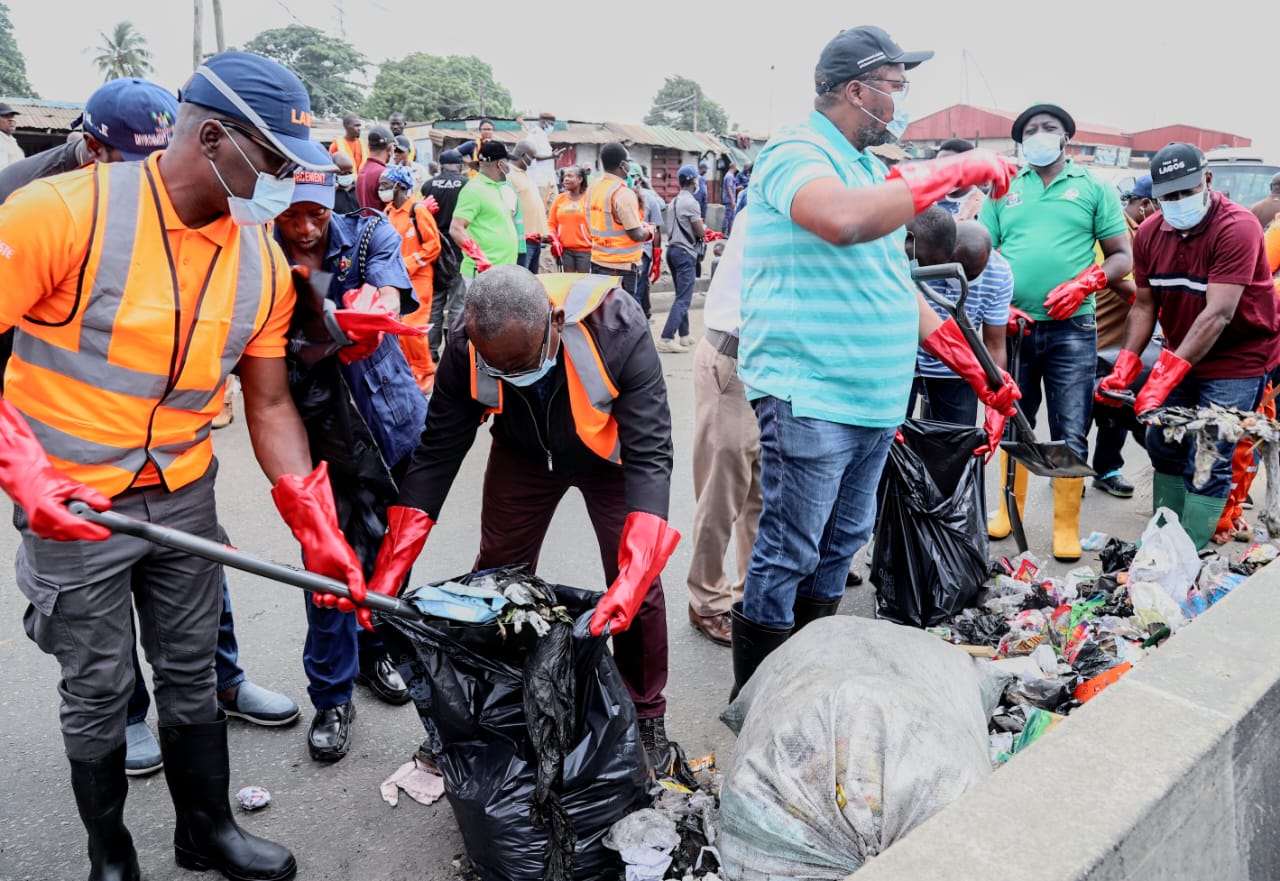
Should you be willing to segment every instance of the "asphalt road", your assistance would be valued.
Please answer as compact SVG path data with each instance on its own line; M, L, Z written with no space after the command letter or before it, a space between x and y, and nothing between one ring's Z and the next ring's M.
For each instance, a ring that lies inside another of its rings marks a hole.
M306 754L305 733L312 714L300 659L305 625L300 591L232 571L230 578L242 663L252 680L291 695L304 707L303 720L289 729L267 729L232 720L230 730L232 791L250 784L267 787L274 799L268 810L238 816L247 829L289 845L298 857L300 878L442 881L459 877L453 863L463 844L446 801L425 808L404 797L394 809L379 799L378 784L410 756L424 735L413 706L389 708L358 687L352 751L335 765L318 765ZM20 622L25 605L7 562L0 569L0 660L7 684L0 692L0 754L4 766L0 818L0 881L63 881L86 876L85 834L76 814L58 727L57 664L27 640ZM734 738L718 720L731 683L730 652L698 635L687 623L685 575L689 561L687 539L668 563L665 582L671 638L668 731L693 756L716 751L722 766L731 754ZM238 548L267 559L296 564L299 550L268 498L269 487L253 457L243 419L216 434L219 516ZM478 546L479 494L489 435L481 432L416 568L415 579L423 583L469 571ZM173 813L162 773L132 781L127 816L147 881L211 877L177 869L171 846ZM542 558L540 574L555 582L604 588L599 557L580 498L571 493L557 512ZM662 356L669 387L676 454L670 520L688 536L694 513L690 454L694 412L691 354ZM1081 533L1097 530L1134 539L1150 511L1149 467L1144 453L1131 444L1127 474L1141 488L1134 501L1117 500L1091 489L1085 497ZM1026 511L1031 549L1049 556L1052 499L1049 481L1033 478ZM873 608L872 587L851 589L841 611L869 616ZM0 529L0 560L13 559L17 532ZM988 496L993 500L1000 480L993 460L987 475ZM1014 554L1011 540L992 544L992 553ZM700 293L692 316L695 336L701 333ZM1049 562L1049 571L1062 572L1073 567ZM669 296L657 295L654 306L664 308ZM1081 564L1096 563L1096 554L1087 553Z

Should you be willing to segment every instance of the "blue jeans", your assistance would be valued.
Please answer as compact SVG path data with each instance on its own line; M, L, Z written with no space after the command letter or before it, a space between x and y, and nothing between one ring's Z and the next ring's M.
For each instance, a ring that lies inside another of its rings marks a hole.
M922 390L925 399L921 417L932 421L971 426L977 425L978 403L977 394L965 380L956 378L917 377L913 384L907 412L909 418L915 407L916 398Z
M852 557L872 533L876 507L876 490L896 429L862 427L794 416L789 402L766 396L752 402L760 428L762 511L744 586L744 614L749 620L766 627L784 629L793 626L793 604L798 595L822 601L842 597Z
M222 579L222 610L220 616L215 658L216 690L222 691L239 685L246 679L244 672L238 664L238 646L235 634L228 584L224 573ZM133 651L134 689L127 706L127 724L133 724L146 720L151 701L143 675L135 644Z
M537 274L539 270L541 250L542 246L541 242L528 242L526 253L519 255L518 263L532 273Z
M667 249L668 265L672 273L676 291L675 298L661 335L663 339L672 340L677 334L682 337L689 335L688 314L692 299L696 274L696 258L682 247L673 246Z
M1218 456L1211 468L1209 478L1204 485L1196 486L1193 480L1195 468L1195 441L1188 439L1178 442L1166 441L1160 427L1148 426L1146 437L1146 447L1155 472L1168 475L1182 475L1188 492L1211 498L1227 498L1231 486L1233 453L1236 445L1235 441L1219 441L1215 443ZM1254 410L1260 402L1266 379L1266 375L1241 379L1195 379L1187 376L1167 397L1163 406L1200 407L1215 404L1248 412Z
M651 288L650 273L653 261L651 253L643 253L642 259L636 281L636 291L635 296L647 318L651 317L651 309L650 294Z
M356 677L362 664L374 661L387 652L378 637L360 627L354 614L342 612L336 609L316 607L312 602L310 594L304 593L302 599L305 605L308 627L304 643L303 666L308 679L308 693L314 706L318 711L350 702Z
M1046 401L1051 439L1065 442L1068 448L1086 462L1088 451L1087 435L1091 421L1097 346L1095 317L1091 314L1061 321L1043 320L1031 325L1031 335L1022 339L1017 382L1022 393L1021 406L1033 426L1043 397Z

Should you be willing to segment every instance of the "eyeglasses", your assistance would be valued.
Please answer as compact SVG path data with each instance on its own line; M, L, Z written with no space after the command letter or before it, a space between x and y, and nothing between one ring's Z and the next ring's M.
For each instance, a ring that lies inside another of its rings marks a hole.
M898 79L874 78L867 77L856 80L859 82L879 82L896 86L901 86L890 90L893 92L900 93L904 99L907 97L910 87L910 81L905 79Z
M251 130L233 121L225 119L218 119L219 124L226 128L234 130L265 151L271 157L279 160L282 164L272 175L277 179L284 179L292 177L299 167L299 164L285 157L274 147L259 137Z
M478 368L490 377L501 380L506 379L517 379L535 373L540 370L549 356L553 310L549 310L547 314L546 325L540 356L535 366L528 369L516 371L501 371L484 362L477 352Z

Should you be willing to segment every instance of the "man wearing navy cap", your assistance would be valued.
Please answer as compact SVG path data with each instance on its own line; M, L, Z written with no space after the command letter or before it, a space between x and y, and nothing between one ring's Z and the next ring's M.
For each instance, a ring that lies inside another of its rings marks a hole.
M371 285L377 289L383 310L395 315L414 311L417 304L401 254L401 237L383 214L367 210L351 215L334 215L335 175L301 169L296 174L292 204L276 219L276 236L290 262L313 277L326 273L328 288L317 292L341 310L346 293ZM307 602L308 630L302 659L309 682L308 691L316 711L308 733L309 754L317 761L338 761L347 754L355 711L352 695L355 681L368 686L380 700L396 705L409 702L408 691L375 634L359 629L352 616ZM358 411L392 476L403 476L426 419L426 401L394 336L375 336L340 354L342 376ZM374 527L359 517L362 498L343 499L343 532L362 558L365 573L370 574L385 521L385 500L366 513L378 521ZM371 543L361 542L361 528L371 529ZM298 383L299 368L291 372Z
M1140 352L1147 346L1158 320L1167 341L1133 405L1138 416L1161 406L1197 408L1214 405L1250 411L1258 406L1267 376L1280 359L1280 312L1259 221L1248 209L1211 190L1212 175L1202 152L1190 143L1170 143L1151 158L1152 194L1160 203L1161 212L1142 222L1133 242L1136 299L1128 320L1126 343L1111 374L1099 384L1096 402L1116 406L1103 392L1127 389L1141 372ZM1160 425L1150 425L1145 443L1153 466L1153 506L1173 509L1199 550L1215 533L1230 490L1234 440L1219 440L1208 479L1202 484L1194 480L1199 446L1189 438L1176 442L1166 439Z
M0 329L17 328L0 415L0 486L15 500L21 540L16 584L30 603L23 620L28 637L61 664L61 722L75 799L87 833L91 878L137 879L141 876L132 839L124 823L126 706L132 687L133 608L137 606L139 635L152 668L167 782L175 809L174 854L181 868L220 870L227 878L287 881L296 875L296 862L288 849L241 830L230 813L226 720L215 700L214 656L222 599L220 566L109 531L71 513L65 503L76 500L214 540L219 537L210 428L228 372L239 364L248 429L277 508L299 540L308 569L344 581L357 599L365 594L360 563L341 535L324 465L313 469L307 437L290 395L284 357L294 298L287 263L260 226L289 205L296 166L318 167L302 155L310 141L310 104L301 81L278 63L249 53L229 52L212 57L187 81L169 147L140 162L103 163L26 186L0 207L0 240L13 259L0 261Z

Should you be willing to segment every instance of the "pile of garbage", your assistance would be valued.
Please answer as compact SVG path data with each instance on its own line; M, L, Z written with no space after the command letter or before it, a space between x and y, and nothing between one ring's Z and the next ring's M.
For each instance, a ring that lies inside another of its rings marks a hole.
M1100 572L1087 565L1072 570L1063 577L1045 577L1039 560L1029 552L999 562L1000 574L978 594L975 605L928 631L973 655L984 677L982 688L989 715L989 743L991 762L996 768L1034 742L1061 719L1125 675L1151 651L1237 587L1251 572L1275 559L1280 551L1271 542L1254 543L1235 564L1214 549L1198 553L1173 512L1162 507L1150 520L1138 544L1094 535L1092 545L1100 546Z
M604 846L617 851L625 866L625 881L661 881L665 879L721 881L716 871L721 865L718 844L721 775L715 764L715 755L711 755L689 762L680 756L675 775L657 780L651 789L652 805L628 815L613 825L604 838Z

